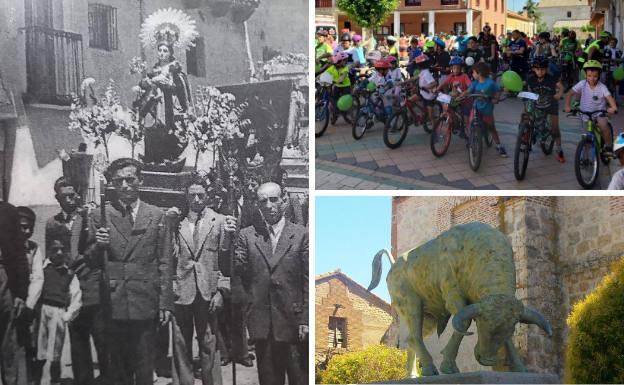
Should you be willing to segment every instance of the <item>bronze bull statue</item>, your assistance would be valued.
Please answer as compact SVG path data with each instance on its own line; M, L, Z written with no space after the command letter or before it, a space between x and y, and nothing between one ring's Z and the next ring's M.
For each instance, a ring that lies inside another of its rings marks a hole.
M550 324L541 314L524 306L515 296L516 278L511 245L504 234L488 225L481 223L470 223L453 227L436 238L408 252L396 259L386 250L379 251L374 257L372 279L368 290L375 288L379 283L382 271L382 256L386 253L392 264L386 280L392 303L409 330L408 345L408 371L411 377L417 376L416 367L418 359L422 367L421 375L428 376L439 374L423 341L423 336L428 336L436 326L438 335L444 331L451 315L454 332L442 352L443 358L440 369L444 374L459 373L455 360L463 336L473 334L467 332L472 320L476 321L478 340L474 350L476 360L483 366L506 366L512 371L527 371L512 341L512 335L518 322L537 325L551 337L552 331ZM507 353L497 358L497 353L502 346Z

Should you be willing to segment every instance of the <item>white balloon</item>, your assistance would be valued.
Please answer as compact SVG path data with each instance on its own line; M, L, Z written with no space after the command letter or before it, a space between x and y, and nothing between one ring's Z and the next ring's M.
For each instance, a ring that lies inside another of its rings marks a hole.
M472 66L474 63L474 58L472 57L467 57L465 60L466 65L468 66Z

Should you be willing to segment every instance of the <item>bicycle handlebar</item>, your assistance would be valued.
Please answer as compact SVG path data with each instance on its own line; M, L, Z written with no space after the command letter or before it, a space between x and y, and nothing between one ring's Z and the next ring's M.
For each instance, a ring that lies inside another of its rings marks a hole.
M601 113L602 114L611 114L606 110L587 111L583 111L577 108L575 108L570 111L567 116L575 116L579 114L580 113L587 116L591 119L593 119L593 115ZM617 114L617 110L616 110L614 114Z

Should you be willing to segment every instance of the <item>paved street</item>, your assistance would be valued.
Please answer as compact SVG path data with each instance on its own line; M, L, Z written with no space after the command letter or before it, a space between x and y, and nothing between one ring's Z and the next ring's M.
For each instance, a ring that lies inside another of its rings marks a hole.
M358 141L354 140L351 134L351 127L340 118L336 126L330 126L322 137L316 139L316 188L325 190L352 189L382 190L401 189L581 189L574 175L574 153L582 132L580 119L566 117L562 110L564 101L560 102L560 119L566 163L560 164L553 155L545 156L538 145L531 154L525 179L520 182L516 181L513 170L513 153L515 146L517 128L523 104L520 99L507 99L494 108L497 128L508 153L508 158L500 158L494 148L485 149L479 172L473 172L469 166L464 141L457 136L453 136L449 150L443 158L437 158L431 153L428 134L420 127L411 126L406 139L400 148L392 150L383 144L383 125L379 122ZM620 167L612 162L609 168L601 164L601 174L596 189L606 189L612 174ZM624 129L624 112L611 119L616 133Z

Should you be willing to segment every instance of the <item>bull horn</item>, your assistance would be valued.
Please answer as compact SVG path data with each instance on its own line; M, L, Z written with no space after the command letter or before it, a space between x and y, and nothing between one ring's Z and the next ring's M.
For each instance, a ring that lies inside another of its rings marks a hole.
M522 315L521 316L519 322L527 324L534 324L538 326L545 331L548 336L552 338L553 332L550 323L538 312L527 307L525 307Z
M467 330L470 325L470 321L476 317L480 313L480 308L479 304L471 304L464 307L453 317L452 321L452 325L455 331L465 336L468 336L474 334L471 332L467 332Z
M384 254L387 255L391 263L394 265L395 259L389 251L385 249L382 249L374 256L372 264L372 278L367 290L370 291L375 288L379 284L381 276L382 270L382 258Z

